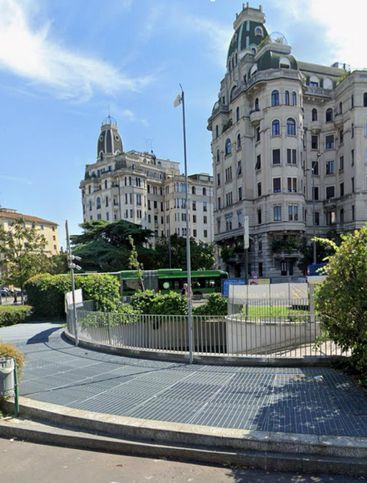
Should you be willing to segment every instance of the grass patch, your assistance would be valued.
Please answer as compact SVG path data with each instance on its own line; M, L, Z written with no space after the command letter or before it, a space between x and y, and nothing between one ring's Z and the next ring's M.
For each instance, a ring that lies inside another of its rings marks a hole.
M294 320L305 320L309 315L309 311L302 308L294 308L294 306L280 306L258 305L248 305L248 318L253 320L260 319L265 319ZM246 307L244 306L241 313L246 315Z

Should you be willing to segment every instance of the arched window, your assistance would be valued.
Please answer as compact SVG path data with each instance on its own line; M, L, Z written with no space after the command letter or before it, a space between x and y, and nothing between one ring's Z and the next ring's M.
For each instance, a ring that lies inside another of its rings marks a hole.
M230 95L230 102L232 101L234 97L234 93L237 86L236 85L232 87Z
M367 93L364 93L363 98L363 106L366 107L367 107Z
M257 97L255 100L255 106L254 104L255 111L259 111L259 100Z
M219 128L217 124L215 127L215 131L216 137L217 139L219 135Z
M196 194L196 190L195 186L192 186L192 194L195 195Z
M312 121L317 121L318 119L318 112L316 108L313 108L312 111Z
M272 123L272 136L279 136L280 134L280 124L279 120L273 120Z
M332 79L326 78L323 81L323 87L324 89L328 89L329 90L333 88L333 84L331 80Z
M89 211L92 211L92 202L93 201L89 200Z
M313 87L319 87L320 83L319 78L315 76L311 76L309 80L309 85Z
M285 103L286 105L290 105L290 95L288 90L286 90L285 93Z
M263 37L264 35L264 34L263 30L261 26L257 26L255 29L255 36L259 36Z
M216 157L216 162L219 163L220 161L220 152L221 151L217 150Z
M225 143L225 153L226 155L230 155L232 152L232 147L231 140L228 138Z
M97 197L96 202L96 208L99 209L101 208L101 198L99 197Z
M296 134L296 123L294 119L290 118L288 118L287 121L287 135L290 136L295 136Z
M279 91L277 90L273 90L271 96L271 105L274 106L278 106L279 104Z
M237 150L240 150L241 148L241 138L240 133L238 133L237 138Z
M285 57L284 57L280 59L279 63L279 67L282 69L283 68L287 68L288 70L291 66L289 59Z
M343 105L341 101L339 104L339 114L342 114L343 110Z
M240 118L240 109L238 106L236 109L236 121L238 122Z
M251 77L257 72L258 68L257 64L254 64L251 68L249 73L249 77Z
M292 105L295 106L297 105L297 94L294 90L292 93Z
M326 117L325 115L326 122L332 122L333 120L333 112L331 108L328 108L326 111Z

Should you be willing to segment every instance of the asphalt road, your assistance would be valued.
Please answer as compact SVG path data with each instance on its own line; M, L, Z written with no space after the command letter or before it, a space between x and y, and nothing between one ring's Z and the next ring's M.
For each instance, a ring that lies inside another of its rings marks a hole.
M154 459L141 458L40 445L18 441L0 440L0 481L8 483L135 483L145 482L205 483L237 483L241 482L254 483L351 483L363 480L358 480L343 476L313 475L304 475L293 473L272 473L263 471L224 467L216 467Z

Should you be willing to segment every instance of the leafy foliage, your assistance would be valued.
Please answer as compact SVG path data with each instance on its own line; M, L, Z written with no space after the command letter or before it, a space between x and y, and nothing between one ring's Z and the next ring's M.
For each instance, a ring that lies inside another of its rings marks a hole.
M357 369L363 371L367 371L367 226L359 231L355 231L350 234L341 236L342 242L340 246L335 246L335 254L329 257L325 270L327 278L318 288L316 295L316 307L320 315L323 326L330 338L339 345L344 351L350 350L352 354L352 362Z
M21 370L24 365L25 361L25 358L23 353L14 346L10 344L6 343L1 343L0 341L0 358L2 357L7 358L11 358L15 359L16 363L17 370Z
M162 238L157 242L155 250L156 258L156 268L166 268L170 266L169 251L171 254L171 267L186 269L186 239L175 234L167 238ZM209 244L190 238L191 260L191 270L212 269L215 261L214 250L214 244Z
M151 290L145 290L147 291L136 292L131 298L131 306L141 314L170 315L183 315L187 314L187 299L181 295L175 292L162 293Z
M34 308L34 312L36 316L45 317L65 317L64 302L64 294L71 290L71 283L69 275L61 275L39 274L27 281L26 286L29 302ZM112 275L104 274L89 274L84 276L76 276L75 279L76 288L83 288L83 300L93 300L96 304L97 310L105 311L109 312L116 311L120 303L120 285L118 279Z
M144 290L143 272L142 270L143 266L139 263L137 249L136 249L133 237L129 234L128 239L131 246L131 252L129 258L129 268L136 271L138 280L139 280L139 284L141 289Z
M227 298L218 293L214 293L209 295L207 303L194 308L193 313L195 315L227 315Z
M26 318L30 316L32 312L32 307L27 305L5 305L0 307L0 327L3 326L15 325L15 324L23 322Z
M25 224L24 220L17 220L9 226L8 231L0 226L0 252L2 256L2 263L5 274L2 279L7 283L23 289L25 283L30 277L47 269L48 261L45 250L46 246L46 241L43 235L34 227L30 227Z

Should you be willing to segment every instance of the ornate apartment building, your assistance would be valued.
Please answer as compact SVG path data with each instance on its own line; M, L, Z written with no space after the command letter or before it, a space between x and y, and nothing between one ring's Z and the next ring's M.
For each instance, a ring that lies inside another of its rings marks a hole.
M291 53L291 48L282 34L268 34L265 25L265 17L261 8L251 8L247 3L234 21L234 33L229 47L226 74L221 82L219 96L209 119L208 129L212 131L212 144L215 206L214 215L215 240L221 248L223 265L235 276L245 276L243 245L244 217L248 215L250 229L249 274L276 278L302 275L297 264L302 256L299 246L304 237L311 238L314 233L325 236L330 232L339 233L362 227L367 220L367 71L350 71L345 64L336 63L329 67L298 61Z
M186 237L186 186L184 176L180 174L179 163L174 161L159 159L152 153L132 151L124 152L121 138L115 121L109 116L102 124L97 144L97 159L95 163L86 165L85 177L80 186L82 193L83 217L84 222L96 220L116 221L121 219L132 222L153 231L156 238L175 234ZM206 242L212 242L214 237L213 228L213 177L207 174L201 173L189 175L189 218L191 230L190 237ZM154 238L150 241L154 245Z

